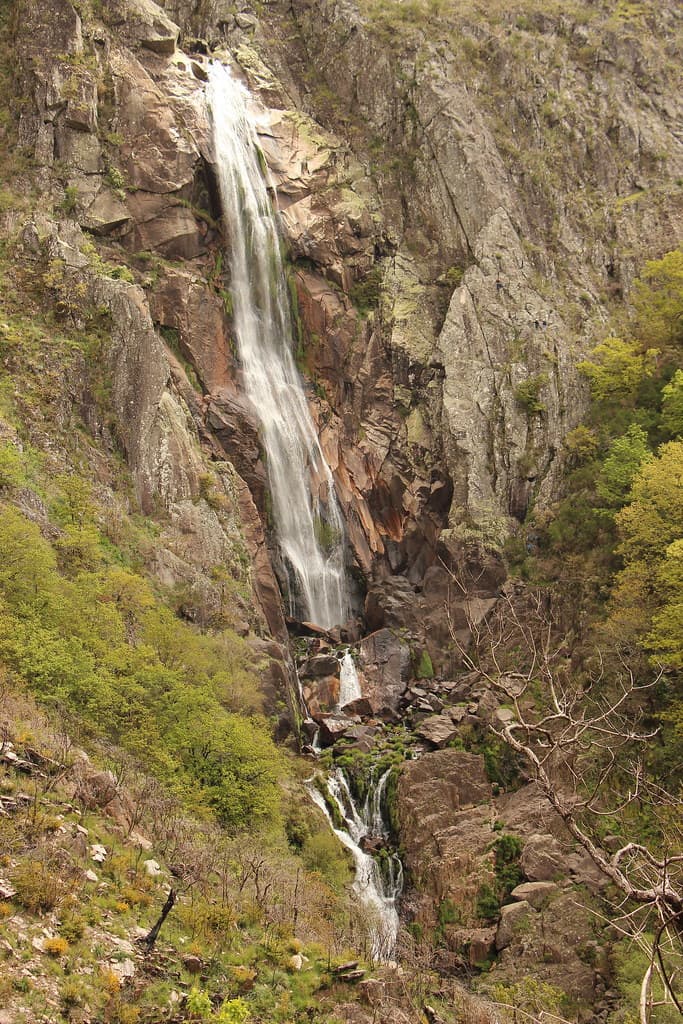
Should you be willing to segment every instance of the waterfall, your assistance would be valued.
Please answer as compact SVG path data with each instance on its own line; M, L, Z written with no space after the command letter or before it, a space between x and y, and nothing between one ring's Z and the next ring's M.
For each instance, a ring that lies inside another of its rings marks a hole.
M362 695L360 683L354 660L349 649L347 649L341 661L340 668L340 686L338 704L340 710L350 703L361 698Z
M321 450L294 359L289 294L282 261L278 227L261 166L261 155L253 122L248 111L249 93L222 64L210 63L207 96L212 117L214 145L225 229L229 242L233 316L244 389L258 421L266 458L274 525L286 575L290 614L327 628L345 621L350 613L344 565L344 527L335 494L332 475Z
M403 887L403 872L400 860L394 853L386 859L386 872L382 872L376 860L362 848L361 843L368 838L385 838L386 832L380 811L378 815L382 830L379 834L374 831L374 813L375 801L373 783L362 813L357 808L344 773L339 768L327 780L328 792L335 804L344 823L344 828L336 828L324 798L312 782L307 783L309 794L318 807L323 811L339 840L352 854L355 865L355 878L352 889L369 912L372 955L375 960L386 962L392 958L396 943L399 925L397 901ZM383 791L390 771L386 771L380 781ZM369 821L366 812L367 806L372 806L373 812Z
M372 835L380 836L386 838L388 834L382 811L382 800L391 769L389 768L383 774L376 785L370 784L363 811L363 817Z

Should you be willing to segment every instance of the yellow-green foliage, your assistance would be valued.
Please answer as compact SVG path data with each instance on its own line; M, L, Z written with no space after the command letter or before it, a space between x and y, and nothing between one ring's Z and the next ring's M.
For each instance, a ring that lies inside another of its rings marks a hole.
M650 349L644 352L640 343L635 340L627 340L617 337L609 337L593 349L590 360L584 360L578 364L579 370L589 379L592 396L598 401L606 402L625 401L632 399L644 378L653 373L657 351Z
M51 545L36 526L11 505L3 504L0 516L0 661L26 680L43 701L77 712L80 724L94 734L105 734L144 759L146 764L188 796L212 805L229 828L255 828L271 825L278 818L279 792L277 780L285 768L262 719L226 711L233 673L240 678L250 674L251 652L245 642L227 630L215 636L204 635L182 622L156 596L145 579L116 563L89 515L86 493L71 480L58 505L66 531Z
M657 457L643 465L633 484L630 503L618 514L616 520L621 542L619 550L624 560L624 567L618 576L614 593L612 623L619 632L637 636L653 654L655 661L681 669L683 664L683 441L674 441L661 446Z
M60 957L66 955L70 948L69 942L64 938L60 936L49 938L44 940L43 945L43 951L49 955L55 957Z
M683 342L683 246L666 254L660 259L646 262L639 278L634 284L633 300L636 308L636 329L638 337L646 344L662 348L679 345Z

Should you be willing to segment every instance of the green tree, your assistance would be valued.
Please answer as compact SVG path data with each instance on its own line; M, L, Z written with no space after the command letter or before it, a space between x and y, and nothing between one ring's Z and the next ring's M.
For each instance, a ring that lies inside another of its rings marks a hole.
M683 435L683 370L678 368L671 381L662 389L662 406L661 425L670 437L675 438Z
M647 262L633 289L633 301L636 311L636 326L637 334L645 344L661 348L672 347L683 343L683 247L665 254L661 259Z
M661 446L657 457L643 464L632 486L630 503L617 514L616 523L620 538L618 550L624 561L624 567L617 577L612 597L610 626L615 635L623 640L635 639L664 662L674 666L678 664L683 633L679 628L682 601L681 540L683 533L683 441L674 441Z
M609 449L596 484L596 491L598 496L608 509L617 509L622 507L626 501L633 482L642 464L652 457L647 441L647 435L638 424L632 424L624 435L614 440Z
M589 379L592 397L599 402L623 404L633 402L639 387L645 378L654 372L657 350L653 349L643 351L640 342L609 336L592 350L591 359L580 362L577 369Z

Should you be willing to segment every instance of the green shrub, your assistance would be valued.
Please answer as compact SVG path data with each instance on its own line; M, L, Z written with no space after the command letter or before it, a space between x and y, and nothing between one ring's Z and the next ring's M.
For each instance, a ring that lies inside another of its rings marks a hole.
M17 866L10 875L17 894L15 899L31 912L35 913L52 910L66 891L66 885L54 867L38 860L26 859Z
M423 649L418 666L415 671L416 679L430 679L434 677L434 670L432 661L428 651Z
M14 445L10 443L0 444L0 488L14 489L23 486L25 482L25 476L22 457L20 453Z
M68 215L74 214L77 208L79 194L76 186L67 186L65 189L65 194L60 205L60 208L62 212Z
M522 840L517 836L510 834L503 834L494 842L494 868L500 896L503 900L515 887L521 883L523 876L519 862L523 845Z
M496 891L489 884L485 883L480 886L477 894L476 903L476 912L479 918L488 922L497 920L499 915L501 902Z
M543 373L528 378L520 383L515 390L514 394L515 400L529 415L541 413L545 411L546 407L544 403L540 401L540 394L542 390L547 384L549 379L547 374Z
M440 901L437 914L439 923L441 926L460 923L461 919L461 911L450 898L446 898Z

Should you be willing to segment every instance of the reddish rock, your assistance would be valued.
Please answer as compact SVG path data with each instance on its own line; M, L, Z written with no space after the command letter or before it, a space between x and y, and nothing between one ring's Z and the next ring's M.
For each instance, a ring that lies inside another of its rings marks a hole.
M373 711L371 703L367 698L362 697L343 705L343 709L346 714L360 717L361 718L368 718L373 715Z
M149 293L150 309L155 323L177 330L181 349L191 361L206 389L212 393L223 386L234 372L231 340L228 329L222 299L208 285L194 274L180 269L167 267Z
M382 629L364 638L359 646L359 661L366 682L365 693L375 714L386 711L394 712L398 710L400 699L405 691L410 671L410 653L408 645L389 629Z
M315 717L323 713L332 711L337 707L340 687L340 680L338 676L327 676L306 680L302 691L307 705L311 714Z
M320 744L325 747L333 745L339 739L344 736L349 728L356 724L356 720L352 719L340 714L335 715L331 714L322 714L314 717L320 728Z
M457 728L448 714L441 715L432 715L420 723L416 730L417 735L424 739L432 745L440 749L446 746L457 734ZM428 706L431 711L431 705Z

